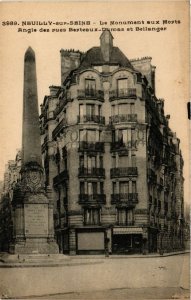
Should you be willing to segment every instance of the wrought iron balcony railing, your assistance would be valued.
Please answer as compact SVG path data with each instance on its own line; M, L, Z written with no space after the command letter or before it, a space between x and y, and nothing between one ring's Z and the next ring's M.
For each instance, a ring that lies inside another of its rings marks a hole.
M111 100L118 98L127 98L136 99L137 95L136 94L136 89L134 88L122 88L124 89L119 89L110 91L110 100Z
M59 174L53 178L53 185L55 186L63 182L68 179L68 170L65 170L63 171Z
M111 152L116 151L121 151L128 154L129 146L130 148L129 144L126 144L120 141L115 141L117 142L112 142L111 145Z
M80 99L94 99L103 101L104 99L104 92L102 90L98 90L92 89L93 90L84 89L82 90L78 90L77 93L77 98Z
M101 168L86 168L83 167L79 168L79 177L104 177L105 175L105 169Z
M138 193L121 193L119 194L112 194L111 197L111 204L115 204L117 205L124 204L128 206L133 206L138 203Z
M80 123L85 123L90 122L94 123L103 124L104 126L105 122L105 117L97 115L84 115L82 116L78 116L77 120L79 124Z
M89 142L83 141L79 143L79 151L91 151L100 152L104 152L104 143L102 142Z
M110 117L109 120L110 124L120 123L129 122L137 122L137 114L118 114L120 115L115 115Z
M87 194L79 194L79 204L82 205L102 205L106 204L106 195L104 194L91 194L93 195Z
M67 121L64 117L64 119L62 119L53 131L52 134L52 139L56 139L56 137L57 137L59 133L61 133L63 129L67 126Z
M138 174L137 167L122 167L120 168L112 168L110 171L111 178L120 177L133 176L137 176Z

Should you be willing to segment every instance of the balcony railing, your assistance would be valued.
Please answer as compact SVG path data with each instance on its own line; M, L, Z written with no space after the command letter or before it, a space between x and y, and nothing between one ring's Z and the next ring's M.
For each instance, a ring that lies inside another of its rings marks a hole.
M79 176L82 177L104 177L105 175L105 169L101 168L86 168L82 167L80 168L79 169Z
M115 141L117 142L112 142L111 145L111 152L116 151L121 151L127 154L128 154L129 146L129 145L124 143L120 141Z
M111 178L121 177L132 176L137 176L138 174L137 167L123 167L121 168L112 168L110 171Z
M53 185L55 186L63 182L68 179L68 172L69 171L65 170L63 171L59 174L53 178Z
M110 100L113 100L117 98L127 98L136 99L137 95L136 97L136 89L134 88L126 88L122 89L119 89L110 91Z
M56 138L58 135L63 129L64 128L67 126L67 121L65 118L60 121L60 122L53 131L52 134L52 139L56 139Z
M106 195L104 194L91 194L93 195L85 194L79 194L79 204L82 205L99 205L104 204L102 205L106 204Z
M104 92L101 90L97 90L91 89L93 90L82 89L84 90L78 90L77 93L77 98L80 99L95 99L103 101L104 99Z
M133 206L138 203L138 193L123 193L118 194L112 194L111 197L111 204L116 204L116 205L120 204L124 204L128 206Z
M127 122L137 122L137 114L118 114L120 115L115 115L110 117L109 120L110 124L120 123Z
M104 143L102 142L94 142L96 143L83 141L79 143L79 151L91 151L100 152L104 152Z
M103 124L104 126L105 122L105 117L97 115L84 115L82 116L78 116L78 120L77 118L78 123L85 123L90 122L94 123Z

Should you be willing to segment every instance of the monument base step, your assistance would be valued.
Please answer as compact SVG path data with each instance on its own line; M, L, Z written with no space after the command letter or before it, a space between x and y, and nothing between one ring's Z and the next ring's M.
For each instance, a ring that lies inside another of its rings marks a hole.
M45 264L58 263L70 259L70 257L62 254L13 254L5 253L0 256L0 261L1 263L10 264L19 264L26 263L33 264L31 263L38 264Z

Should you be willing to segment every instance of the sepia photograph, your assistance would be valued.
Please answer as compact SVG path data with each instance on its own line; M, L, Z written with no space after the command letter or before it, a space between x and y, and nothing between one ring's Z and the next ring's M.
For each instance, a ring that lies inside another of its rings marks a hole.
M0 2L0 9L0 59L1 79L0 118L1 122L0 171L0 299L183 299L189 299L190 232L189 157L189 45L189 3L185 1L120 1L83 1L37 2Z

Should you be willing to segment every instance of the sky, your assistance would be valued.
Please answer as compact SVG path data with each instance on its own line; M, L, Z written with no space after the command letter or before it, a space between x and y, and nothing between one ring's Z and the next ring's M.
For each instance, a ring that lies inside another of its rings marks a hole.
M15 159L16 152L21 146L22 118L23 84L24 54L29 45L33 48L36 54L38 94L39 105L43 102L44 96L49 94L49 85L60 85L60 49L77 49L85 51L94 46L99 46L99 37L102 32L74 31L80 28L124 28L124 31L112 31L115 46L118 46L129 59L152 56L152 65L156 66L156 97L165 99L165 115L170 114L170 128L176 132L181 141L181 147L185 164L184 170L185 184L185 201L189 201L189 190L188 186L189 172L188 168L189 138L189 130L186 107L189 97L189 4L183 1L169 2L108 2L92 2L30 3L1 3L0 12L1 27L0 36L0 70L1 74L0 89L0 118L1 122L0 131L1 142L0 149L0 180L2 180L5 166L8 160ZM25 21L48 22L56 23L49 26L45 25L23 25ZM63 22L88 21L91 25L63 25ZM128 21L139 22L143 24L121 25L117 22L127 22ZM158 32L145 30L149 27L166 28ZM116 25L110 25L110 21L114 21ZM63 30L59 32L51 31L55 29ZM22 32L29 29L32 33ZM136 30L136 26L143 29ZM152 21L152 25L146 23ZM60 21L60 25L55 24Z

